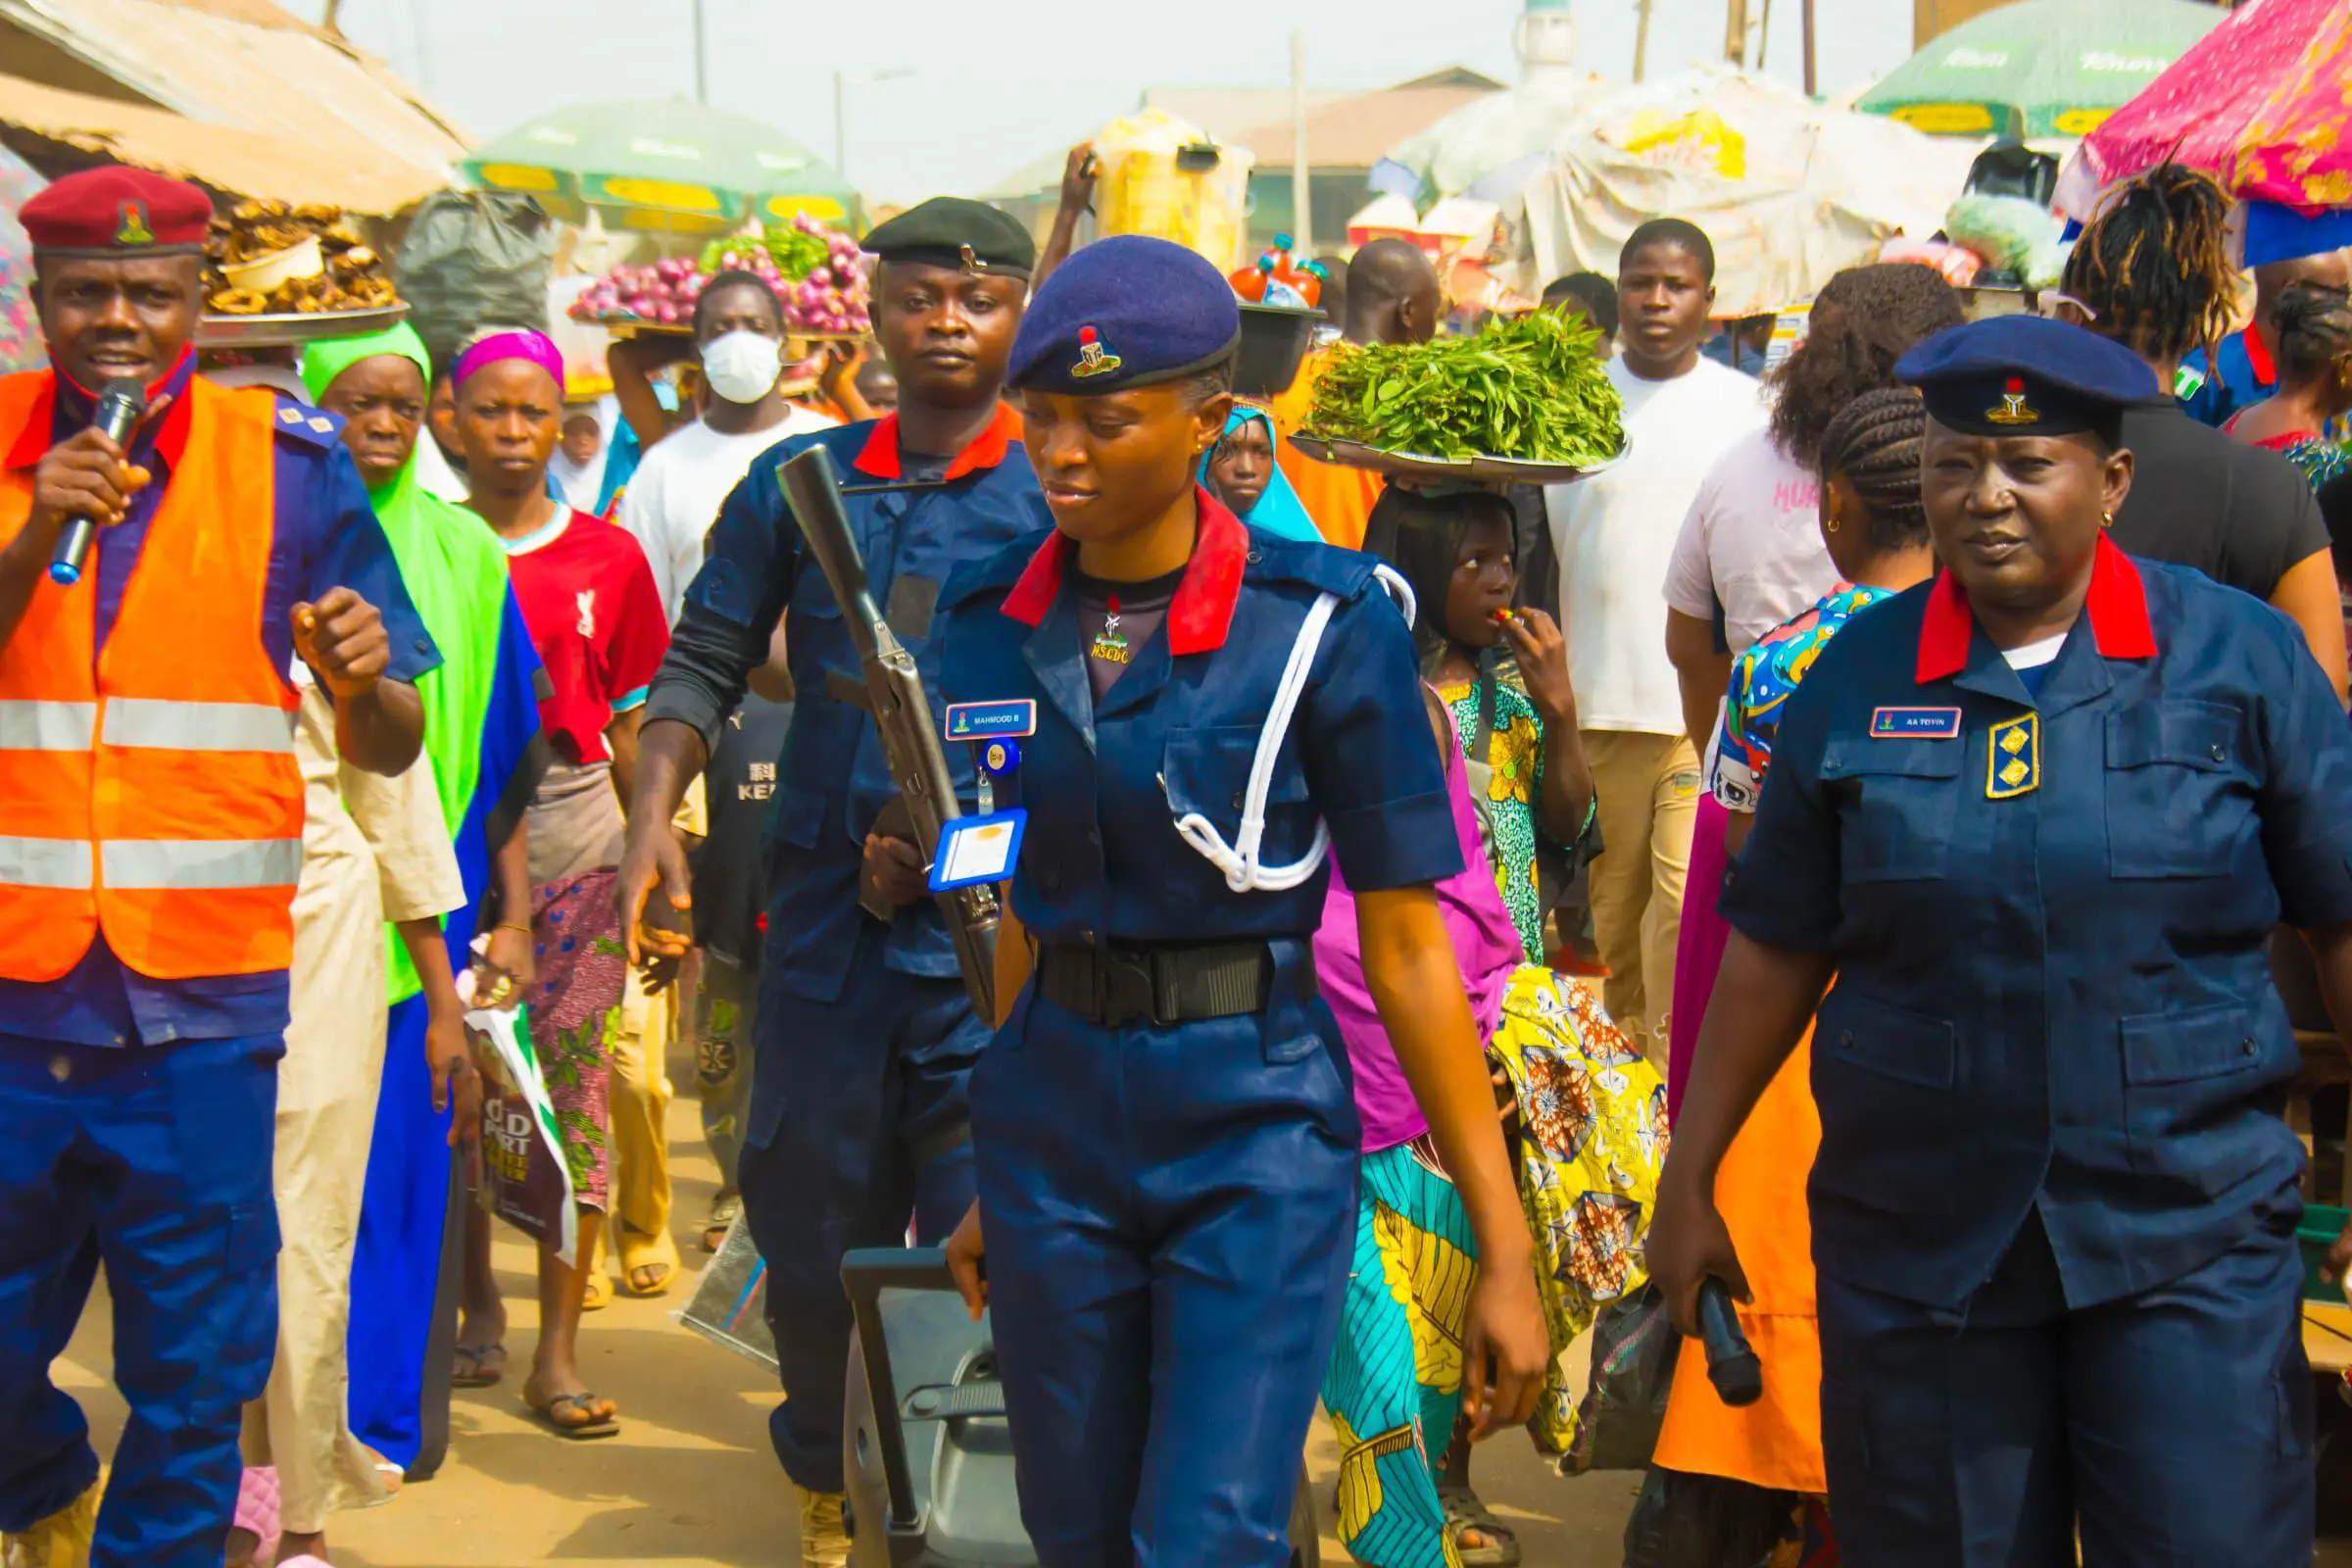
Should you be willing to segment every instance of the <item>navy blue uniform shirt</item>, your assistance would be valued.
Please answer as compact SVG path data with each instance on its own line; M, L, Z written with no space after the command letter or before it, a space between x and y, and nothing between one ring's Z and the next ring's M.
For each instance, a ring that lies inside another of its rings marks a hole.
M1200 542L1161 625L1099 701L1091 694L1074 589L1061 578L1072 548L1063 534L1019 543L952 581L942 598L945 694L955 703L1035 698L1039 717L1016 773L997 790L999 807L1025 806L1032 817L1012 882L1012 908L1039 941L1150 943L1311 937L1321 922L1328 868L1288 891L1231 892L1222 874L1176 833L1175 818L1198 811L1236 844L1245 792L1263 724L1302 619L1322 593L1338 599L1273 770L1261 860L1268 866L1291 864L1306 853L1320 818L1350 886L1361 892L1438 881L1462 869L1444 774L1430 732L1409 627L1373 573L1373 557L1249 529L1203 491Z
M2293 622L2267 606L2183 568L2131 560L2103 538L2087 606L2034 694L1984 636L1948 576L1869 608L1839 632L1788 705L1752 837L1725 879L1723 914L1759 944L1833 956L1838 977L1815 1025L1812 1076L1824 1133L1810 1188L1816 1264L1826 1276L1923 1303L1955 1306L1990 1277L2029 1214L2038 1208L2072 1307L2091 1306L2176 1278L2217 1256L2293 1196L2303 1152L2280 1115L2300 1056L2265 955L2276 922L2316 930L2352 920L2352 730Z
M829 583L808 554L776 476L781 463L813 445L827 447L848 487L902 478L896 417L788 438L757 460L723 505L645 712L646 721L671 719L694 724L713 751L721 724L737 710L751 671L766 661L771 630L787 610L787 655L797 696L767 820L773 844L764 968L775 971L794 994L822 1003L839 998L864 910L857 903L863 840L898 795L870 714L843 697L864 691L860 665ZM913 658L936 704L940 662L931 623L940 585L952 569L1051 524L1019 437L1018 416L1002 407L994 424L946 466L938 486L843 497L876 602ZM899 911L885 948L885 962L902 973L955 977L956 957L937 906L927 898ZM967 803L974 781L965 748L952 748L947 759Z
M290 617L294 604L316 601L333 587L347 586L379 611L389 644L386 676L410 682L442 660L417 614L358 472L340 438L341 420L280 396L273 480L277 511L259 633L271 665L290 674L294 657ZM122 967L99 935L76 967L56 982L0 982L0 1016L14 1035L81 1045L114 1046L275 1034L289 1019L289 980L285 971L175 981L153 980ZM153 474L152 482L132 499L122 521L95 536L96 638L103 647L186 438L188 385L196 363L191 353L150 398L173 397L164 416L134 433L127 457ZM31 420L7 457L12 468L36 466L49 447L87 426L94 415L94 399L61 374L50 420Z

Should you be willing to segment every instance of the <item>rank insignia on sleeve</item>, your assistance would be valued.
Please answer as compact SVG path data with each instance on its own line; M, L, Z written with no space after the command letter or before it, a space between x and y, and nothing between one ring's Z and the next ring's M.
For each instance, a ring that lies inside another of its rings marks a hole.
M1986 799L2001 801L2036 790L2039 780L2039 751L2038 714L2030 712L1992 726L1988 733Z

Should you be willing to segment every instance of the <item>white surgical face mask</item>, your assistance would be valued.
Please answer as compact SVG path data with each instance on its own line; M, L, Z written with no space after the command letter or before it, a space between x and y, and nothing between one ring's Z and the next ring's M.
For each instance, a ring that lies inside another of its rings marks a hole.
M701 355L705 376L713 392L726 402L742 405L756 404L777 386L782 367L780 341L751 330L737 330L723 335L702 346Z

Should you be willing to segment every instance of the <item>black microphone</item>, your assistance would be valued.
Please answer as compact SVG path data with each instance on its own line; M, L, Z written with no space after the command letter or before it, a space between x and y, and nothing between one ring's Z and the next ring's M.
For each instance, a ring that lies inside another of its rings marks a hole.
M1710 1276L1701 1281L1695 1307L1710 1380L1724 1403L1735 1408L1752 1404L1762 1396L1761 1363L1740 1325L1729 1289L1720 1279Z
M100 392L92 423L120 447L125 443L145 409L145 389L137 379L123 378L109 381ZM70 516L57 539L48 574L55 583L71 586L81 578L84 563L95 532L95 522L85 514Z

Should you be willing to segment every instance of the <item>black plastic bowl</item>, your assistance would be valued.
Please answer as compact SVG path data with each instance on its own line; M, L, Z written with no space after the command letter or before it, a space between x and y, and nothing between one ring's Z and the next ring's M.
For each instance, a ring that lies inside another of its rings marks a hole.
M1289 388L1297 375L1317 326L1328 318L1319 310L1244 303L1241 307L1242 324L1235 377L1235 392L1243 397L1266 402Z

